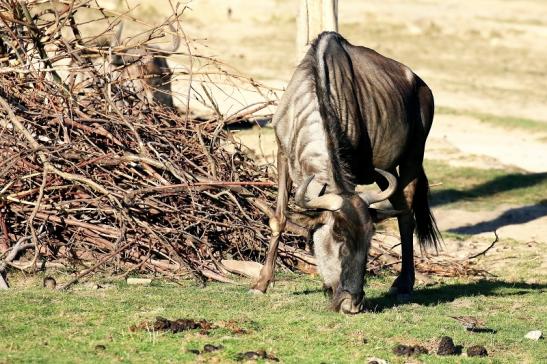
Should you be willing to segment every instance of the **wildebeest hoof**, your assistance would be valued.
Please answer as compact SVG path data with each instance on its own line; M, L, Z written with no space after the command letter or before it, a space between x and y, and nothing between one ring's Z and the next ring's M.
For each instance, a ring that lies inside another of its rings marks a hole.
M394 286L393 285L390 289L389 293L396 298L396 301L400 303L408 303L411 299L412 294L409 292L400 292L400 289Z
M396 295L396 299L398 303L407 303L411 301L411 299L412 295L409 293L401 293Z

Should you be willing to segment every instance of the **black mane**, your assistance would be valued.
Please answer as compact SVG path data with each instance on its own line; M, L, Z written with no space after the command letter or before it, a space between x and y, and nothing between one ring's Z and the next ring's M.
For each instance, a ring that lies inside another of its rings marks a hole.
M341 115L336 111L335 102L343 102L352 107L351 111L357 119L352 121L358 125L366 125L362 121L363 117L359 105L357 90L354 86L355 74L352 61L345 48L349 43L339 34L335 32L322 32L312 44L309 51L313 57L311 64L315 78L316 92L319 103L319 110L327 136L327 142L334 180L340 190L344 192L350 192L354 183L373 183L375 173L372 161L372 148L367 129L361 130L359 142L355 148L351 143L341 124ZM343 89L332 90L331 87L336 87L338 84L335 79L331 80L332 75L336 76L345 73L350 75L352 82ZM322 41L326 44L323 52L317 48ZM339 99L346 96L346 100ZM324 69L320 69L322 64Z

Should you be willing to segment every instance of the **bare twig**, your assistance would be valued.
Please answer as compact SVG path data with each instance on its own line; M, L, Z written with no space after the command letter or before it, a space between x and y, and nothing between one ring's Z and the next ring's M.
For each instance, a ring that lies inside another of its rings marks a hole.
M64 285L57 288L60 290L65 290L80 280L80 279L96 270L99 267L115 257L129 247L131 244L130 242L126 242L126 243L117 249L102 258L101 260L91 267L85 270L80 273L75 277Z
M497 230L494 230L495 239L494 240L486 249L476 254L467 257L467 259L474 259L478 257L486 254L499 240L498 233L497 235Z

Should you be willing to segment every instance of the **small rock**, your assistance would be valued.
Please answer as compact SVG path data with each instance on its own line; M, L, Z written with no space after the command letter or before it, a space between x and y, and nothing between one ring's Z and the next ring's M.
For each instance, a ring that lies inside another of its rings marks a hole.
M224 347L221 345L206 344L205 346L204 344L203 352L213 352L221 349Z
M162 317L156 317L156 321L150 326L156 331L170 331L176 333L188 330L201 329L202 332L210 329L213 327L212 323L202 320L198 321L190 319L185 319L169 320ZM135 327L136 330L140 327L147 329L150 324L145 322Z
M261 353L251 351L247 351L249 352L246 352L241 355L240 356L241 359L248 360L257 360L263 357L261 354Z
M448 316L451 318L461 323L467 330L471 331L477 327L481 327L485 325L485 321L473 316Z
M196 349L188 349L187 351L190 353L197 355L200 355L200 351Z
M50 276L43 278L43 287L46 288L51 289L55 289L57 284L55 279L52 277L48 277Z
M427 353L429 353L427 349L425 347L416 345L418 346L413 347L415 348L414 349L413 355L429 354Z
M476 356L481 357L488 356L488 353L485 347L480 345L474 345L476 346L472 346L467 349L467 355L470 357L472 357Z
M93 282L87 282L81 286L84 288L90 290L97 290L103 287L98 284Z
M412 353L412 348L409 346L399 344L394 347L393 352L395 355L402 356L410 356Z
M437 354L442 356L447 355L457 355L458 353L458 348L455 346L452 338L447 336L443 336L440 341L439 344L437 351Z
M127 278L127 281L126 281L128 285L150 285L152 281L152 279L144 278Z
M529 331L525 336L525 338L536 341L541 339L543 338L543 334L542 331L538 330L532 330L534 331Z
M264 359L271 361L279 362L279 359L263 350L259 350L255 351L250 351L243 353L239 353L236 358L239 361L255 360Z
M95 350L98 351L102 351L106 350L106 346L102 344L98 344L95 346Z

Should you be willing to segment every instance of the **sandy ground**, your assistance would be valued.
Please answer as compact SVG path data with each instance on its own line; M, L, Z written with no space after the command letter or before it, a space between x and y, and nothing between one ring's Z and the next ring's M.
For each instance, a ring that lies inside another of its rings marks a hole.
M396 0L374 1L346 0L341 2L339 12L340 32L353 43L367 46L408 65L426 81L433 90L438 110L427 146L426 158L442 160L452 165L485 168L516 167L531 173L547 172L547 46L547 2L542 0L494 0L474 1L446 0L442 2L423 0ZM243 0L196 0L189 3L182 24L187 35L203 45L198 51L221 59L243 73L281 90L287 82L295 64L295 23L298 1L280 0L263 1ZM547 207L541 204L532 206L502 205L491 211L469 211L441 208L435 209L441 229L474 235L486 234L496 227L500 236L525 241L547 241ZM227 84L224 89L212 89L211 94L216 98L220 111L229 115L245 104L260 101L262 97L253 91L236 92ZM260 133L245 131L239 137L260 155L264 153L271 162L276 151L271 129ZM533 129L508 129L502 124L480 122L477 113L500 117L527 118L541 127ZM135 13L152 23L171 11L168 7L157 7L156 1L140 1ZM184 105L188 89L186 76L178 75L174 85L179 105ZM178 71L187 69L184 56L175 56L169 61ZM456 115L445 110L458 110ZM275 99L280 92L268 96Z
M472 165L487 168L500 167L504 165L516 166L527 172L547 172L547 143L540 140L544 135L538 135L525 131L496 128L481 122L471 116L460 116L441 114L436 117L429 139L427 158L438 159L446 159L443 148L439 148L440 144L445 148L453 148L457 150L455 158L448 160L451 164L458 165L458 157L464 156L463 160L471 160L473 155L486 157L475 161Z

